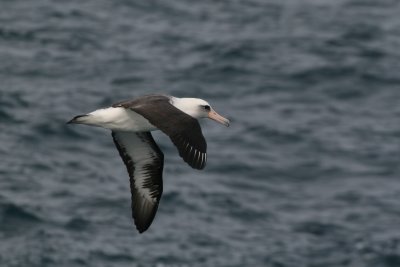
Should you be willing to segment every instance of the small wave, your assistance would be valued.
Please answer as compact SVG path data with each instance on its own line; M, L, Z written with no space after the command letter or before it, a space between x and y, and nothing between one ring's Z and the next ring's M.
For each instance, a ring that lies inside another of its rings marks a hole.
M297 224L294 228L295 231L300 232L306 233L318 236L322 236L327 235L334 234L341 230L343 230L342 227L332 223L326 223L315 221L307 221Z
M6 111L7 110L1 110L0 108L0 121L2 121L4 123L22 123L22 121L18 119L11 115L11 113Z
M321 82L322 81L350 77L354 77L357 73L357 69L353 66L326 66L324 67L319 67L302 70L292 74L292 78L299 80L302 82L313 83Z
M143 79L145 78L134 76L131 76L127 77L122 77L114 78L111 82L112 85L121 85L132 84L139 83L145 80Z
M4 204L0 206L0 208L2 211L3 219L10 220L19 220L33 222L39 222L42 220L32 212L30 212L23 208L14 204Z
M6 41L16 41L14 40L21 41L30 41L34 39L34 32L32 31L24 30L8 29L4 28L0 28L0 39L2 39Z
M188 210L195 211L199 211L199 207L195 205L192 204L183 197L180 193L181 192L174 191L170 192L165 192L163 195L162 200L162 204L163 208L167 213L172 214L178 211L175 207L180 207L179 210L185 209Z
M0 230L8 235L14 235L19 234L23 231L26 231L30 229L30 227L36 226L42 222L41 218L35 214L35 213L15 204L7 203L9 204L0 204L0 215L1 213L0 222L0 226L1 224Z
M93 256L98 257L104 260L105 261L109 261L113 262L113 266L115 262L134 262L135 260L135 258L128 254L120 253L114 253L102 251L95 251L91 253Z
M81 218L71 218L65 225L65 227L70 230L76 231L80 231L85 230L89 227L90 222L88 220Z

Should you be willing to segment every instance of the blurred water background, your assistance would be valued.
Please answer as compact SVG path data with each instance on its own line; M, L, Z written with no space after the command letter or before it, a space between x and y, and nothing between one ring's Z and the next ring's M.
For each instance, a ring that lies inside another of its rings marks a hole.
M372 267L400 267L400 49L400 2L393 0L268 0L172 1L96 0L79 1L39 0L0 0L0 265L37 267L54 266L144 266L167 267L216 266L327 267L331 266ZM202 122L203 132L208 142L208 165L204 171L196 171L184 164L168 138L159 133L155 135L166 157L164 173L164 192L156 218L149 230L140 236L134 228L130 208L129 177L107 130L96 128L64 125L73 116L107 106L120 100L154 92L207 99L220 114L230 117L232 124L229 129L210 121Z

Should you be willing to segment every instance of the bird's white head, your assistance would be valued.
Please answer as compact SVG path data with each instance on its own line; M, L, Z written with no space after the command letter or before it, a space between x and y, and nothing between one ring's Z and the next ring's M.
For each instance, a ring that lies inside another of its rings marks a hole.
M228 119L220 115L212 108L208 102L202 99L196 98L179 98L173 97L170 102L177 108L189 115L197 119L204 118L209 118L218 122L226 126L229 126L230 122Z

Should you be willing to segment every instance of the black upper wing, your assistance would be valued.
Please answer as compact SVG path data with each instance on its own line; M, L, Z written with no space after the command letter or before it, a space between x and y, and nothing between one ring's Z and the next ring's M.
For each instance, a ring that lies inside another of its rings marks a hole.
M168 96L158 95L149 95L130 101L125 101L114 104L113 107L121 107L128 108L143 116L145 118L152 124L168 135L177 148L181 157L192 167L198 169L203 169L206 163L207 157L206 153L207 145L201 130L199 122L194 118L178 109L170 103L170 99Z

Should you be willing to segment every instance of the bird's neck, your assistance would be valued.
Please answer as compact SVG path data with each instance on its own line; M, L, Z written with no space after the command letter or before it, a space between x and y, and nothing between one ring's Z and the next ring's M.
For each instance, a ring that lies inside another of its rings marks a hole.
M175 97L171 98L171 104L183 112L193 117L194 118L199 119L200 117L198 110L198 106L196 105L194 105L196 98L180 98Z

